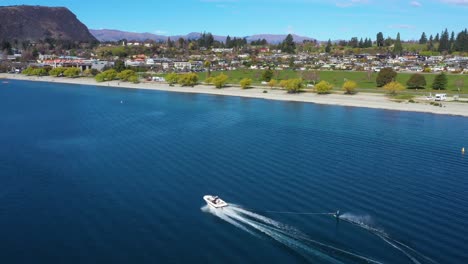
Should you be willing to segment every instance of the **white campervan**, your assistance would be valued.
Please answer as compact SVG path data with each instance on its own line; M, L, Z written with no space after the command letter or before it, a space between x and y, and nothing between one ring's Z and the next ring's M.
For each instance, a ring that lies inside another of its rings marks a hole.
M445 101L447 97L447 95L445 94L436 94L435 97L435 101Z

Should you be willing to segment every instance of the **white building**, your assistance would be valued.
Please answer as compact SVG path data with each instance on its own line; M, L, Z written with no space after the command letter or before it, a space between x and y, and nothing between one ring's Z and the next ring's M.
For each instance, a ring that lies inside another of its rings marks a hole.
M178 61L180 62L174 62L174 68L180 70L191 70L192 66L190 62Z

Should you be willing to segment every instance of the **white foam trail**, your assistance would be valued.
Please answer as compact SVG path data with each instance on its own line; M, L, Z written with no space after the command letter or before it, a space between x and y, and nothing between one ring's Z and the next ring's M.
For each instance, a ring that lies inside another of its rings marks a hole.
M407 256L413 263L418 264L422 264L414 255L410 254L413 253L422 258L433 263L437 263L437 262L428 257L414 249L392 238L386 233L381 229L376 228L371 226L372 222L372 218L369 216L362 216L346 213L340 216L339 220L344 220L362 228L363 228L377 236L387 243ZM403 247L412 252L407 251L400 247Z
M410 254L393 243L384 236L379 234L377 234L377 235L390 245L394 247L395 248L400 251L413 261L413 263L418 264L422 264L419 261Z
M294 233L298 235L306 235L304 234L295 228L286 225L272 219L244 209L237 205L233 205L232 210L233 210L240 213L250 217L267 224L273 226L282 230L288 230L289 233Z
M213 209L208 206L201 207L204 212L208 212L241 229L255 235L262 233L295 251L309 260L313 256L316 263L317 259L318 258L326 262L339 264L343 262L333 256L322 251L326 249L329 251L332 250L341 254L341 258L345 256L352 257L356 260L363 261L367 263L373 263L378 264L379 262L372 259L327 245L311 239L295 228L291 227L267 217L247 210L237 205L230 204L230 206L219 209ZM313 248L310 243L320 246L321 250L316 249Z
M388 236L385 232L384 230L377 228L373 227L373 221L372 217L368 216L369 215L361 216L348 213L345 213L339 216L339 220L344 220L358 226L367 230L373 233L378 233L383 235Z
M201 208L201 209L203 212L207 212L212 214L233 225L236 227L241 229L255 236L257 235L251 231L241 224L237 222L230 218L221 211L213 209L210 206L206 205Z

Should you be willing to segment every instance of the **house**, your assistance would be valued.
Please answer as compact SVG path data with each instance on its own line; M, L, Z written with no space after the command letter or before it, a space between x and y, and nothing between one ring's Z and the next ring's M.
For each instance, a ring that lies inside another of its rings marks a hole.
M190 62L182 61L175 61L174 64L174 68L178 70L191 70L192 66Z

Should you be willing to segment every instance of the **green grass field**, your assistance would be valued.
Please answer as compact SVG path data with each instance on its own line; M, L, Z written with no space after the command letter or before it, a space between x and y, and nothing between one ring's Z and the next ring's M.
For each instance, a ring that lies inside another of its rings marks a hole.
M373 73L370 81L367 76L367 72L343 71L318 71L320 79L333 84L335 90L340 90L345 80L352 80L358 83L358 91L375 92L382 92L383 88L377 88L376 85L375 79L378 73ZM229 83L234 84L239 84L239 81L244 78L251 78L254 85L261 85L263 70L240 69L242 70L228 71L223 71L223 73L229 76ZM456 74L447 74L448 80L448 88L443 92L450 94L459 93L455 84L456 80L460 79L464 80L464 85L461 90L461 94L468 94L468 75ZM427 84L425 89L408 89L404 92L411 93L420 94L432 92L438 92L432 90L431 86L434 79L434 77L438 74L429 73L424 74ZM285 70L275 72L273 79L281 80L301 77L301 71ZM398 73L396 80L406 86L406 83L412 74L413 73ZM206 78L207 72L199 73L200 82ZM221 72L212 72L212 76L215 76L221 73Z

